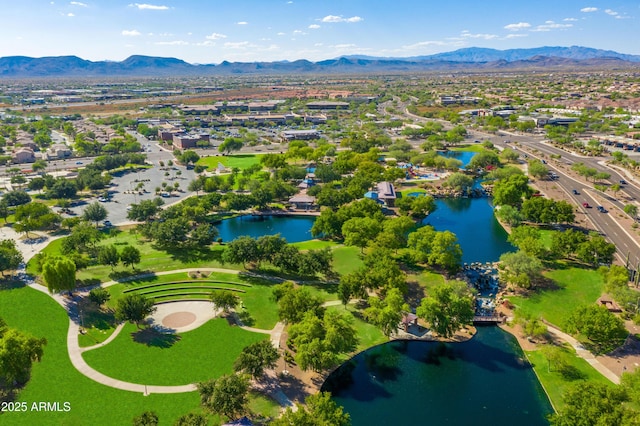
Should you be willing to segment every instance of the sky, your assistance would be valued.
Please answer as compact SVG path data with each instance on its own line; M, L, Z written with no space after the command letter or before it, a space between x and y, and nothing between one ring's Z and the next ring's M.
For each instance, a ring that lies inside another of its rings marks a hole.
M93 61L104 60L120 61L132 55L143 55L179 58L190 63L217 64L225 60L232 62L275 61L304 59L315 61L350 55L364 55L380 57L407 57L446 52L466 47L481 47L501 49L575 45L612 50L629 54L640 54L640 0L579 1L573 0L490 0L243 0L155 0L151 3L134 3L116 0L49 1L33 0L0 0L0 56L24 56L35 57L73 55Z

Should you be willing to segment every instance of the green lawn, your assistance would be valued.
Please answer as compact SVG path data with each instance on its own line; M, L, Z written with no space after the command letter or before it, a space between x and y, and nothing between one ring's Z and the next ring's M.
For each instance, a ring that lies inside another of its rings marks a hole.
M229 284L215 284L203 283L202 285L226 286L236 288L244 291L244 293L236 293L240 298L246 309L243 319L246 325L263 329L272 329L278 320L276 303L271 298L272 290L274 283L270 281L251 278L236 274L215 272L203 279L224 281ZM118 299L122 297L124 289L130 289L151 284L162 283L185 280L191 280L187 273L177 273L136 279L108 287L111 297L107 307L115 308ZM251 286L236 285L232 283L243 283ZM193 280L196 286L198 280Z
M512 296L508 298L522 313L536 317L541 317L562 329L566 317L578 307L594 303L602 293L604 284L600 275L594 270L565 266L561 264L561 268L546 272L545 277L551 280L556 287L537 291L524 297L520 296Z
M137 265L135 270L120 265L112 270L110 266L100 265L91 266L78 271L77 278L87 284L93 284L144 272L164 271L187 268L208 267L223 267L227 269L241 269L241 265L223 264L219 261L223 248L219 245L214 245L210 248L199 250L188 250L180 249L165 251L155 249L151 244L140 237L127 231L115 231L99 242L100 245L115 245L120 252L127 244L136 247L141 253L141 263ZM62 239L58 239L51 242L42 252L50 254L59 254ZM34 261L29 261L27 268L29 273L37 275Z
M363 262L360 256L360 251L357 247L339 246L333 249L333 267L335 271L342 275L347 274L354 271L362 266Z
M356 352L360 352L378 344L384 343L389 341L387 337L375 326L359 318L359 311L352 305L347 305L346 308L342 305L331 306L326 309L334 310L340 313L346 314L350 314L353 318L359 341ZM342 361L345 361L351 357L349 356L344 356Z
M225 167L232 168L236 167L242 170L255 164L259 163L261 154L239 154L235 155L222 156L224 155L205 157L201 158L197 163L199 165L203 165L212 170L214 170L218 165L218 163L222 163Z
M598 382L613 386L613 383L607 379L590 365L588 362L576 355L574 350L564 347L563 350L563 360L565 364L564 368L559 368L556 366L551 366L551 370L547 360L540 350L526 352L527 357L532 364L539 379L556 410L562 409L564 405L562 397L569 386L579 381L583 381Z
M252 333L229 325L226 319L217 318L192 331L179 334L158 334L152 330L139 330L135 325L127 324L117 337L106 346L83 353L84 358L92 367L108 376L130 382L153 385L181 385L202 381L232 372L233 363L244 347L268 337L264 334Z
M71 412L47 412L29 411L22 413L5 413L0 416L2 424L21 425L103 425L114 424L122 425L131 424L132 418L148 410L156 411L163 425L171 425L178 417L191 411L199 411L199 397L197 392L169 395L153 394L145 397L141 394L117 390L97 383L80 374L72 365L67 354L66 343L68 324L68 318L61 307L46 295L25 287L11 290L0 290L0 315L11 326L38 337L45 337L47 341L42 362L34 364L31 379L19 395L19 401L24 401L29 404L40 401L59 402L70 402ZM111 360L111 364L117 364L124 359L118 355Z

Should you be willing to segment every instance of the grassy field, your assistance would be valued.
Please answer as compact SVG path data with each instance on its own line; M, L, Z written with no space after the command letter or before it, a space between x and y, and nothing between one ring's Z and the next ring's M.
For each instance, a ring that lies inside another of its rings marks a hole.
M209 284L219 286L226 286L230 288L236 288L244 291L244 293L236 293L240 298L246 309L243 319L246 325L264 329L272 329L278 320L276 303L271 300L272 288L275 284L271 281L250 278L237 274L215 272L208 275L205 279L210 280L224 281L228 284ZM192 280L197 286L198 280L189 278L188 273L179 273L146 277L121 283L108 287L111 297L107 307L115 308L117 301L123 294L124 290L151 284L158 284L186 280ZM250 286L233 285L233 283L242 283ZM209 285L207 282L202 285Z
M568 387L579 381L598 382L613 386L613 384L583 359L577 356L574 350L563 346L562 353L563 367L552 365L551 367L541 351L527 351L526 354L529 360L532 364L539 379L556 410L563 408L564 404L562 397Z
M230 168L236 167L242 170L255 164L259 163L261 154L239 154L235 155L222 156L222 155L217 156L203 157L196 164L206 166L208 169L213 170L218 166L218 163L222 163L225 167Z
M591 270L559 264L560 268L544 273L545 277L552 281L554 287L537 291L525 297L513 296L508 298L522 313L536 317L541 317L562 329L565 318L579 306L595 303L603 290L603 283L602 278L595 270Z
M476 152L483 152L488 150L480 143L476 143L478 144L466 144L448 148L452 151L457 151Z
M388 339L378 328L371 324L370 324L359 318L359 311L352 305L347 305L346 308L342 305L337 306L331 306L326 309L334 310L340 313L350 314L353 318L359 341L356 351L359 352L367 349L371 347L388 341ZM350 356L344 356L344 360L350 358Z
M107 237L100 241L99 245L115 245L120 252L125 245L135 246L141 253L141 263L137 265L135 271L131 268L120 265L113 269L109 266L101 265L90 266L77 272L77 279L88 285L120 278L130 275L153 271L164 271L187 268L208 267L223 267L227 269L241 269L241 265L223 264L219 261L224 246L214 245L210 248L195 250L189 250L179 249L166 251L155 249L151 243L144 240L139 235L124 231L111 231ZM50 254L59 254L62 238L51 242L42 252ZM32 274L37 275L35 264L32 260L27 266L27 271Z
M34 364L31 379L20 393L18 400L29 404L40 401L67 402L71 403L71 412L47 412L29 411L22 413L3 413L0 417L0 424L21 425L84 425L131 424L132 418L147 410L155 411L161 420L161 424L170 425L180 416L191 411L200 412L198 392L169 395L153 394L145 397L141 394L117 390L97 383L80 374L72 365L67 354L66 341L68 319L63 309L48 296L28 288L24 287L10 290L0 290L0 315L10 326L38 337L45 337L47 341L42 362ZM114 360L121 360L122 356L118 355L110 361L117 364Z
M363 264L360 254L359 249L355 247L339 246L333 249L333 269L340 274L347 274L360 268Z
M244 347L268 337L264 334L252 333L229 325L226 319L219 318L210 321L195 330L179 334L161 334L151 330L140 330L135 325L127 324L117 337L106 346L83 353L83 357L87 363L97 370L111 377L130 382L153 385L182 385L217 377L232 372L233 363Z

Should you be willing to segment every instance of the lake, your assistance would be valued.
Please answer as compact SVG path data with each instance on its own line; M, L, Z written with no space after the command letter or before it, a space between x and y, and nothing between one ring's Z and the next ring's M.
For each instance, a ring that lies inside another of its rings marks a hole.
M439 155L449 158L454 158L462 162L461 168L465 168L471 160L476 153L472 151L445 151L443 152L439 152Z
M508 235L496 219L494 215L493 208L489 198L448 198L446 199L436 199L436 210L423 220L422 224L429 224L439 231L448 230L456 234L463 252L462 260L467 263L476 262L492 262L497 261L502 253L515 251L515 247L510 244L507 240Z
M255 238L265 235L274 235L279 233L283 237L289 242L299 242L309 240L313 238L310 231L316 218L312 216L257 216L245 215L223 220L215 225L219 232L221 238L226 242L231 241L240 236L249 236Z
M332 392L335 401L350 414L353 426L378 425L415 425L547 425L546 416L552 413L552 408L532 369L527 362L515 338L497 327L479 327L477 333L471 340L461 343L447 343L412 341L395 341L372 348L356 356L333 373L323 386L323 390Z

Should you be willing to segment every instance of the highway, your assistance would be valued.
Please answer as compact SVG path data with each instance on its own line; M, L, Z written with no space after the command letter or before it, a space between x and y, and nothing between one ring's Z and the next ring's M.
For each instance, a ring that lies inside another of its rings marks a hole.
M545 159L548 168L556 172L560 178L541 185L554 185L565 192L566 196L576 205L576 220L579 225L595 229L616 246L616 257L624 265L629 257L629 267L636 270L640 264L640 247L639 238L631 236L635 231L629 227L625 228L616 218L619 215L626 215L621 211L625 204L640 201L640 185L627 174L605 165L607 158L579 156L543 142L545 135L527 135L501 131L496 134L469 129L469 140L488 140L500 148L510 147L519 151L531 158ZM593 189L593 184L585 181L570 170L572 164L579 162L601 171L609 173L611 177L605 182L616 183L622 180L627 182L616 198ZM435 121L409 113L405 108L405 115L418 122ZM601 213L595 207L602 204L609 212ZM454 127L448 121L436 120L448 128ZM551 155L560 156L559 160L550 160ZM584 208L582 203L588 203L592 208ZM627 199L625 203L618 201L623 197ZM578 195L571 193L574 189L578 191ZM589 221L589 227L585 221Z

